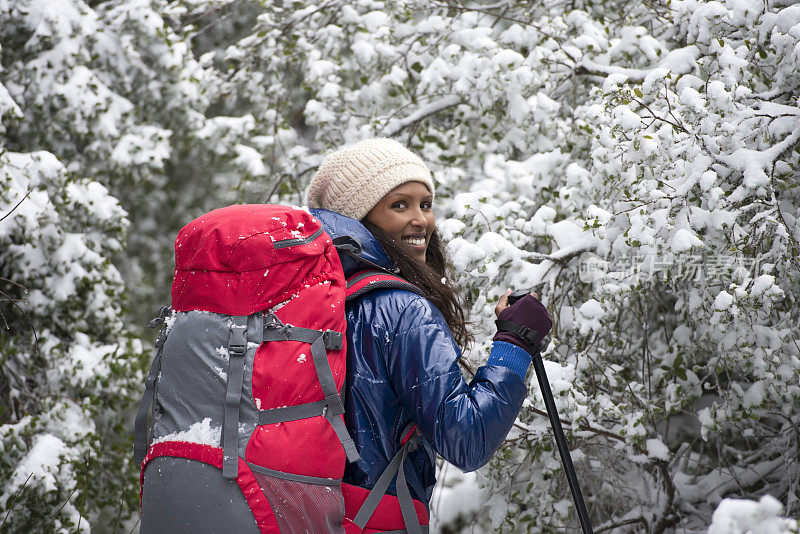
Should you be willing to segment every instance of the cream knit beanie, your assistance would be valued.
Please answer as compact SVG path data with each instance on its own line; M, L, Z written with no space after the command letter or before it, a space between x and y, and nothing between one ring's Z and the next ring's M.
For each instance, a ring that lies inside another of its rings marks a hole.
M433 195L435 189L431 174L422 159L396 141L386 138L373 138L364 140L344 147L327 155L312 179L307 191L307 200L309 208L324 208L358 220L363 219L367 214L389 191L406 182L415 181L423 183Z

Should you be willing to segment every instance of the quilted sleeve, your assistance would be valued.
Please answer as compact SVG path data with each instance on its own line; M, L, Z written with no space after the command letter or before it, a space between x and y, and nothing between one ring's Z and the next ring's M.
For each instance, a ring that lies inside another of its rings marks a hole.
M488 461L505 438L517 416L527 391L523 381L515 370L502 364L504 358L489 358L496 364L482 366L469 384L463 378L457 364L461 354L441 313L426 299L416 296L402 313L393 332L386 357L387 370L393 386L402 405L437 452L449 462L465 471L478 469ZM527 353L516 346L501 343L504 351ZM495 345L493 352L501 349Z

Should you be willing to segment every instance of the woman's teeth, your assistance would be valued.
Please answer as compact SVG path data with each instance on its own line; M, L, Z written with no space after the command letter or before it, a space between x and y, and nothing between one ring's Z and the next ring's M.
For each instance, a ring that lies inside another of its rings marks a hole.
M424 246L425 244L425 240L426 239L422 238L402 237L402 241L415 246Z

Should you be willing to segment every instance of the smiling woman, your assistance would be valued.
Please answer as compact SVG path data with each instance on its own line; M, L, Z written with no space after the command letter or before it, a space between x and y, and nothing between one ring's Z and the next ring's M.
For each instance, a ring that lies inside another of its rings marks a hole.
M435 480L435 454L466 471L477 469L491 458L514 422L527 391L524 380L531 358L526 344L509 332L498 332L487 365L478 369L469 385L459 371L460 350L471 340L457 292L447 279L445 249L435 226L434 207L435 189L431 173L420 157L391 139L368 139L328 154L309 185L307 195L312 214L321 221L330 237L359 241L362 253L340 254L346 278L360 280L362 270L378 267L387 275L398 275L417 287L415 292L402 285L381 286L347 301L347 364L344 420L361 458L345 468L342 486L345 504L344 528L347 534L385 531L419 533L428 522L429 503ZM552 325L544 307L531 295L508 307L506 294L495 309L501 318L513 311L514 321L545 336Z
M433 195L422 182L407 182L396 187L386 194L366 216L367 221L379 227L396 240L401 242L408 247L408 253L424 263L426 259L426 251L432 234L435 228L433 209Z

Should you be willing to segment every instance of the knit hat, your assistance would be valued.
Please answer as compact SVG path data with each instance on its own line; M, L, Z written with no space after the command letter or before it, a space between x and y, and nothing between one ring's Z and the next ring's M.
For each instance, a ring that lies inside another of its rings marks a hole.
M344 147L327 155L312 179L307 191L307 201L310 208L324 208L358 220L363 219L368 213L389 191L406 182L415 181L423 183L433 195L435 189L431 174L422 159L398 142L387 138L375 138L364 140Z

